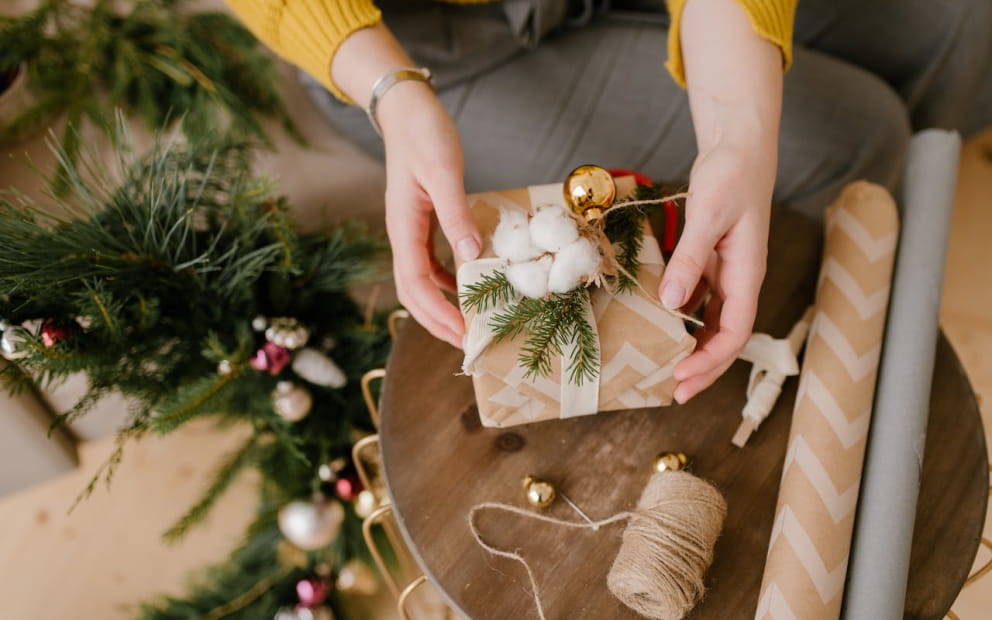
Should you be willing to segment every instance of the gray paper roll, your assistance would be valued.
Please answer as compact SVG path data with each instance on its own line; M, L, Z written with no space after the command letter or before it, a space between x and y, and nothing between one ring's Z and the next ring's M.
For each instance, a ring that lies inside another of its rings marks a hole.
M902 195L902 228L872 422L869 438L842 617L851 620L897 620L903 617L910 553L923 459L950 215L953 202L961 138L954 132L927 130L915 135L910 144Z

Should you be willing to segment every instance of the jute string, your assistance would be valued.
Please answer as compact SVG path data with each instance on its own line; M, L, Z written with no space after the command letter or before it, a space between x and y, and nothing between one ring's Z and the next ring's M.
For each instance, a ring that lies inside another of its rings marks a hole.
M656 620L680 620L698 602L704 591L704 573L712 561L713 549L726 515L726 505L720 493L709 483L686 472L664 472L654 474L643 492L636 510L621 512L603 520L578 522L560 519L502 503L485 502L472 507L468 518L471 531L477 543L489 553L520 562L527 574L540 620L548 620L532 568L518 550L509 551L494 547L483 539L476 523L478 513L485 510L498 510L565 527L597 530L604 526L627 521L620 548L607 577L607 585L615 597L642 616Z

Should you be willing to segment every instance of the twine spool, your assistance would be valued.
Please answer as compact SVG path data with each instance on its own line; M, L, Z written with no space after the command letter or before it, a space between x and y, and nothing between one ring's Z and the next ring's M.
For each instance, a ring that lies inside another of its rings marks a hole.
M642 494L636 511L630 513L620 549L607 576L608 588L620 601L643 616L655 620L680 620L695 606L704 593L704 575L713 558L713 550L726 516L726 504L721 494L713 485L684 471L654 473Z
M475 522L476 515L482 510L498 510L565 527L598 531L601 527L627 521L620 549L607 576L607 585L613 595L637 613L654 620L678 620L684 617L700 599L704 591L704 575L713 558L713 550L726 516L726 502L713 485L684 471L665 471L654 474L643 491L636 510L618 513L608 518L596 521L590 519L569 500L570 505L583 517L584 522L567 521L502 503L485 502L474 506L468 516L470 530L477 543L489 553L521 562L527 573L540 620L547 620L534 572L519 551L507 551L494 547L484 540Z

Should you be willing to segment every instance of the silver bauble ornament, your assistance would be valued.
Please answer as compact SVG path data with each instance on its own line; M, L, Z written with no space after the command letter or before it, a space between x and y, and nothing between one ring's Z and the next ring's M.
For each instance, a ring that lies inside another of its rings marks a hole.
M253 330L257 332L261 332L265 331L268 325L267 319L263 315L258 315L252 319L251 325Z
M378 502L373 492L367 489L360 491L354 503L354 508L356 515L363 519L369 516L378 506Z
M328 356L316 349L307 347L298 351L293 358L292 367L293 371L299 376L310 383L324 387L337 388L343 387L347 381L346 376L337 364Z
M296 319L283 317L279 317L270 319L268 327L265 330L265 336L268 341L283 347L287 349L292 350L302 347L306 344L309 338L309 332Z
M339 572L335 584L337 590L341 592L352 593L369 596L376 594L379 588L379 582L376 575L368 565L358 560L353 559L346 562Z
M312 407L313 399L309 391L304 387L295 384L289 381L280 381L272 394L274 408L277 414L284 419L291 422L299 421L308 415Z
M3 331L2 339L0 337L0 349L5 357L9 360L17 360L26 356L30 353L24 345L26 341L31 337L29 333L25 328L18 326L11 326Z
M344 509L338 501L317 499L312 501L295 500L282 507L278 514L278 522L280 530L287 540L298 547L307 551L319 549L327 546L338 536L344 517Z

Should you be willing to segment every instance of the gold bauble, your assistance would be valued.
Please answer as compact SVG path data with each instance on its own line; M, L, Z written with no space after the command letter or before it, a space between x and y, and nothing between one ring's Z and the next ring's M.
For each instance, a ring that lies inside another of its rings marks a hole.
M595 165L584 165L576 168L567 176L563 190L565 201L573 212L590 220L602 217L605 211L613 204L616 194L616 186L613 178L607 170Z
M687 458L685 454L676 452L663 452L656 457L654 467L657 472L680 471L685 468L687 462Z
M528 475L523 481L523 485L528 503L538 508L545 508L549 506L554 502L556 495L555 487L550 483L544 480L538 479Z
M368 596L376 594L379 588L379 582L375 572L366 564L358 560L350 560L340 569L335 583L336 589L340 592L353 593Z
M369 516L379 505L379 504L373 492L367 489L365 489L359 493L354 503L354 509L357 516L363 519Z

